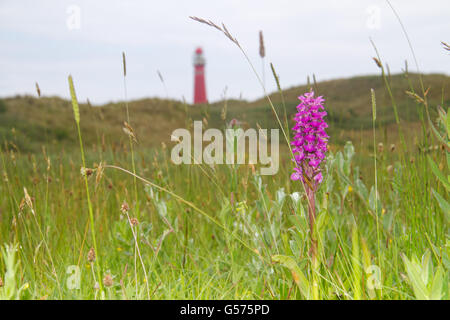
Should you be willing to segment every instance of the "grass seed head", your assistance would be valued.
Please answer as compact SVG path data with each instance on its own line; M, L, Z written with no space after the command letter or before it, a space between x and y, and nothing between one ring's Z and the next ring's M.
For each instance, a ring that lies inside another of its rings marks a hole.
M41 95L41 91L39 86L37 82L35 84L36 86L36 90L39 98Z
M373 58L373 59L376 64L379 68L382 68L382 64L380 60L378 58L374 57Z
M96 184L97 186L100 182L103 175L104 168L104 164L103 162L99 162L101 163L97 166L96 171Z
M409 91L406 91L406 94L415 100L416 100L416 102L421 104L425 104L425 100L417 94L413 92Z
M91 248L88 253L87 258L88 261L90 262L94 262L96 258L96 256L94 248Z
M124 214L128 213L129 209L130 209L128 203L125 201L123 201L123 202L120 209Z
M122 56L123 68L123 72L125 78L127 73L126 70L126 59L125 52L122 52Z
M80 116L79 107L78 103L74 86L73 81L73 79L71 75L70 74L68 79L69 83L70 91L71 94L72 106L74 114L75 121L79 124L80 120Z
M135 143L137 143L137 139L133 129L125 120L123 130Z
M263 33L261 30L259 33L259 53L261 58L264 58L265 56L265 51L264 40Z
M26 188L24 186L24 190L25 202L30 209L33 209L33 205L32 200L28 193Z
M25 198L22 198L22 199L19 205L19 213L23 212L23 210L25 206Z
M109 274L105 275L105 276L103 280L103 283L105 287L109 287L113 286L113 280L110 274Z

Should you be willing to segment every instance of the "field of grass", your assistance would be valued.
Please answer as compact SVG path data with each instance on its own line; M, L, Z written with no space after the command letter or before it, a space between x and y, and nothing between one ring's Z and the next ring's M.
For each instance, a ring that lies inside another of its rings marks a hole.
M449 148L450 120L447 76L406 74L371 76L317 83L272 94L268 99L251 102L226 101L202 107L155 99L112 104L100 107L78 106L71 77L71 102L56 98L17 97L5 99L0 104L0 130L1 135L0 164L0 299L374 299L449 299L450 244L448 234L449 206L448 202L450 157ZM241 119L243 127L277 128L274 111L282 117L285 107L287 123L291 128L297 98L310 87L325 97L329 124L330 146L324 166L324 180L316 194L314 230L309 227L308 204L301 182L290 180L293 166L286 143L280 150L280 170L275 176L262 176L254 165L176 165L171 162L170 132L179 127L191 128L193 119L202 119L205 126L224 129L232 118ZM316 255L311 254L311 238L317 241Z

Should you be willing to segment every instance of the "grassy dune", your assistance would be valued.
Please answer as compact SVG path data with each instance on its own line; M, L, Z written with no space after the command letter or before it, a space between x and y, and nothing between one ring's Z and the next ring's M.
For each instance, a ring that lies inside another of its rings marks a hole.
M227 119L235 118L246 123L246 127L278 128L273 112L265 99L250 101L231 100L215 102L208 106L187 105L179 101L154 99L145 99L129 102L130 116L135 132L140 138L140 145L147 147L154 147L170 141L170 133L176 128L189 127L191 121L206 118L210 127L220 128L224 125L221 116L226 105ZM377 95L378 107L378 117L377 126L384 143L398 143L398 129L395 124L392 101L386 91L382 78L378 76L365 76L333 80L311 84L318 94L325 95L327 100L328 121L330 125L330 143L343 146L348 139L356 143L372 135L372 121L370 97L367 93L370 88L374 89ZM55 97L42 97L20 96L0 100L0 137L5 141L14 142L21 151L39 151L42 144L58 149L62 146L66 148L78 147L76 131L73 125L70 101ZM126 118L124 102L111 103L94 107L80 101L81 114L84 120L81 124L87 147L122 143L127 142L122 130L123 122ZM418 131L424 116L424 108L406 95L404 91L420 88L417 74L397 74L389 77L401 121L405 131ZM425 85L431 88L428 97L431 106L448 105L450 101L450 77L438 74L430 74L423 77ZM298 103L297 95L308 90L308 84L283 90L287 113L290 118L293 114ZM283 114L280 94L276 92L269 95L279 109L280 114ZM372 146L366 145L365 151L370 150Z

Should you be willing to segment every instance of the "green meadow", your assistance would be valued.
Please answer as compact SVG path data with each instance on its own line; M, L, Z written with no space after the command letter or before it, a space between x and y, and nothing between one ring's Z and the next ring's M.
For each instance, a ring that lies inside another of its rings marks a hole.
M314 76L302 86L276 91L257 101L225 100L200 106L173 100L150 99L117 102L98 106L76 98L77 79L69 78L66 99L39 95L10 97L0 100L0 246L0 299L334 299L347 300L370 299L449 299L450 244L448 235L450 172L450 151L449 77L445 75L410 73L406 65L403 73L391 75L386 65L378 60L377 75L317 82ZM171 132L177 128L192 129L193 121L202 120L204 128L225 129L232 119L238 119L242 128L284 128L288 136L280 135L280 169L276 175L264 176L259 173L260 166L244 164L216 165L175 165L171 160ZM299 96L311 89L325 98L330 145L323 168L324 179L316 194L314 229L308 223L308 204L301 182L289 179L293 169L288 143ZM317 240L317 253L313 260L310 252L312 238ZM238 42L224 29L224 34L239 46ZM279 81L274 67L273 81Z

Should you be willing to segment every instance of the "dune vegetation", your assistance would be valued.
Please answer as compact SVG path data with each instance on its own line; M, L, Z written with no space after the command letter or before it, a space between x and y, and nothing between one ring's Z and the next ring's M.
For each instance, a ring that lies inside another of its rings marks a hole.
M97 106L77 101L75 80L69 77L66 99L44 96L20 96L0 100L0 172L0 299L420 299L449 299L449 250L448 228L450 206L448 202L450 155L449 79L447 75L410 73L405 66L404 73L391 75L383 62L376 58L380 75L317 82L314 77L305 85L276 91L257 101L225 100L201 106L190 105L182 101L151 99L118 102ZM193 120L201 120L205 128L229 129L232 118L242 128L284 128L287 138L280 134L280 169L276 175L264 176L259 173L260 166L251 164L209 165L205 164L175 165L171 160L171 132L178 127L192 129ZM314 191L314 209L304 191L308 189L301 180L291 180L294 165L289 148L299 96L311 90L323 97L329 136L328 150L321 166L323 180ZM223 27L217 27L240 48L239 43ZM313 223L309 214L313 208L315 213ZM279 81L272 65L274 80Z

